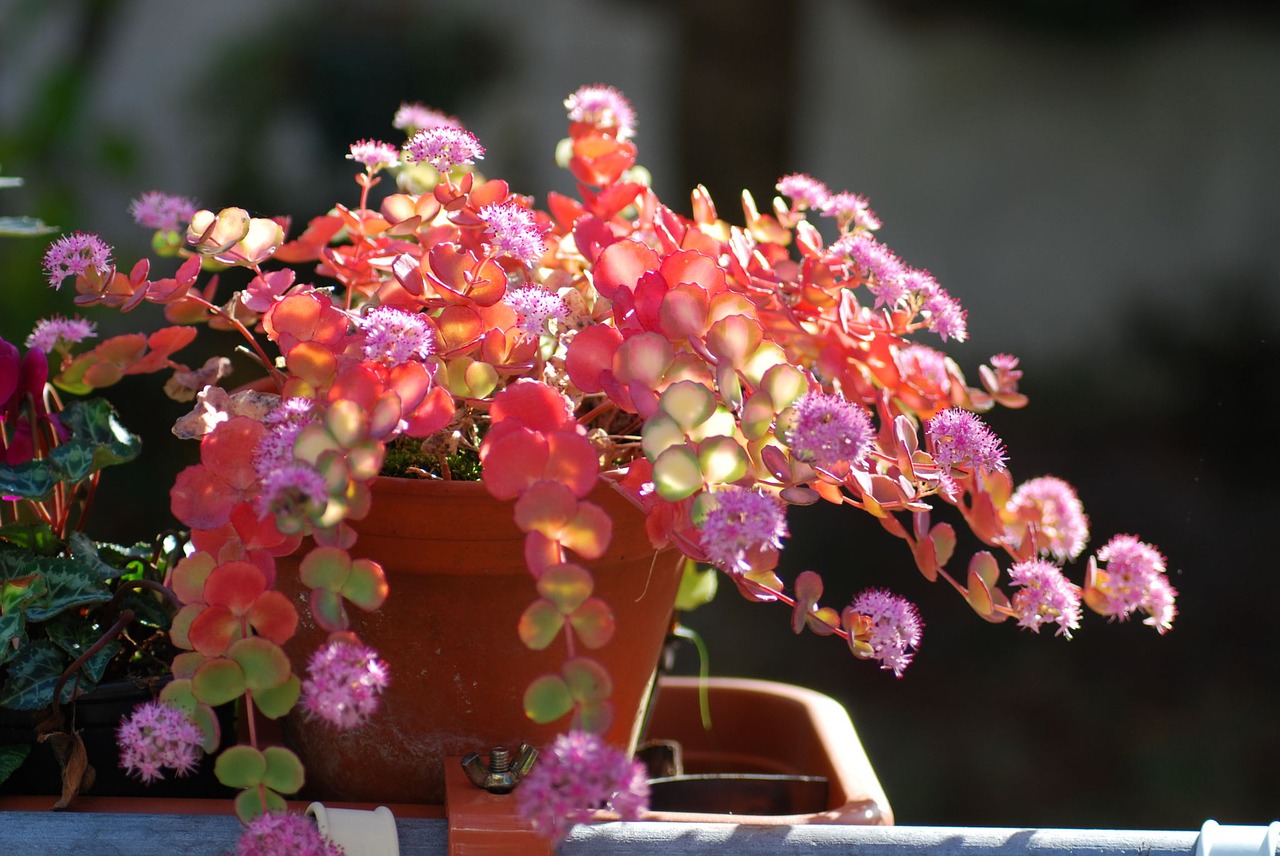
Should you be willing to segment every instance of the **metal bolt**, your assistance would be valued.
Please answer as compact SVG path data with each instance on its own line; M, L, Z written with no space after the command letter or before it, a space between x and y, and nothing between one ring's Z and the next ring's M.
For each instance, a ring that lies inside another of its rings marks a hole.
M487 764L478 753L470 753L463 758L461 762L467 776L474 785L496 794L505 794L511 792L532 767L538 756L538 750L526 743L521 743L513 758L505 747L494 747L491 751Z

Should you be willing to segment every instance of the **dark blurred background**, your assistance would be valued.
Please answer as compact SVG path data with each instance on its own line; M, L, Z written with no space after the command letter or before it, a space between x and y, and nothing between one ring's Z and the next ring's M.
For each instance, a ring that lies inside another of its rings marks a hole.
M638 112L641 159L665 202L686 213L689 188L704 183L732 222L741 187L767 201L777 176L797 170L869 196L885 224L880 236L911 264L927 268L968 307L971 342L948 349L975 382L977 365L999 351L1020 355L1031 406L989 418L1008 445L1017 478L1054 473L1075 483L1092 521L1095 548L1116 532L1132 532L1162 547L1181 597L1174 632L1162 638L1140 623L1110 624L1091 614L1073 641L983 623L950 591L922 580L905 549L866 517L825 508L794 514L784 573L821 569L833 604L869 585L889 585L919 602L927 625L922 649L903 680L852 659L835 640L790 636L785 609L746 604L730 591L687 620L708 639L714 672L799 681L847 704L902 824L1196 828L1206 819L1259 825L1280 817L1279 648L1271 633L1280 585L1270 537L1280 511L1271 479L1280 350L1280 155L1280 18L1273 3L1116 0L751 0L420 2L85 0L0 0L0 174L24 176L26 188L0 192L0 214L34 214L66 230L101 231L126 265L146 251L149 236L127 218L129 200L152 188L302 221L356 195L345 146L362 136L399 140L389 121L401 101L419 100L460 116L490 149L482 169L537 197L573 186L552 162L565 95L583 83L609 82L630 96ZM142 537L167 508L161 488L195 451L165 436L181 406L158 402L153 379L127 381L118 405L148 443L147 462L117 476L99 507L116 538ZM45 240L0 242L0 335L20 341L40 314L71 311L70 295L45 289L38 267ZM105 334L160 323L151 306L128 318L89 309Z

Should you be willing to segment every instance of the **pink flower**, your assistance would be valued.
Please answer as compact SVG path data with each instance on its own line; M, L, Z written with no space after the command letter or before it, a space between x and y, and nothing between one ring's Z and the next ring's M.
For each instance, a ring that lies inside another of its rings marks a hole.
M339 729L345 730L361 725L376 711L380 696L390 681L386 665L373 650L367 647L343 641L336 641L323 646L313 654L308 666L307 678L302 682L302 705L309 715L329 722Z
M741 487L729 486L714 493L715 507L708 512L700 527L701 542L711 562L727 571L748 571L751 566L747 558L749 554L768 548L779 548L783 537L788 535L783 504L774 497Z
M856 228L874 230L881 228L881 222L869 206L869 202L865 197L845 191L830 195L818 205L823 214L835 218L842 229L851 224Z
M1079 499L1071 485L1057 477L1047 476L1028 480L1018 487L1006 506L1006 511L1016 518L1015 527L1034 526L1038 537L1037 542L1038 552L1042 555L1050 554L1059 562L1075 559L1083 550L1089 540L1089 523Z
M1010 569L1009 574L1012 584L1022 587L1013 595L1012 607L1018 617L1018 625L1038 633L1040 625L1047 623L1056 623L1058 627L1057 633L1071 639L1071 631L1079 627L1081 597L1078 588L1069 582L1058 567L1044 560L1036 559L1014 564Z
M61 237L51 244L44 255L43 264L52 288L59 289L64 279L69 276L78 276L91 270L103 275L107 274L111 269L110 247L98 235L76 232Z
M272 469L263 476L255 507L259 515L276 517L279 526L292 532L301 531L306 520L317 520L328 505L329 494L323 477L309 466L299 463L289 463Z
M548 324L551 319L562 320L568 316L569 308L565 301L558 295L538 286L533 285L507 292L503 300L516 311L520 318L519 329L534 335L540 335L548 332Z
M838 393L827 394L820 391L809 391L794 406L794 421L785 438L796 459L826 470L845 463L856 465L861 464L872 444L874 433L870 418L862 408L850 402Z
M424 360L435 351L434 331L424 315L388 306L376 306L357 322L365 336L363 354L365 359L380 362L393 367L415 360Z
M276 471L294 463L293 451L296 438L303 428L317 419L314 400L303 397L291 397L282 400L264 419L267 429L259 440L253 456L253 463L258 479L264 482Z
M581 87L566 98L564 104L570 121L590 124L601 130L612 131L618 139L625 140L634 135L636 120L635 113L629 101L616 88L599 84Z
M974 469L1003 470L1005 458L1003 446L998 437L972 412L958 408L952 408L937 414L926 423L926 433L934 460L943 467L964 466Z
M914 604L904 598L882 589L868 589L856 597L849 608L853 613L865 617L869 622L866 641L872 649L872 657L882 662L881 668L892 671L899 678L910 663L921 641L923 623Z
M188 198L150 190L131 202L129 210L136 223L145 227L159 230L174 231L186 228L198 207L195 201Z
M479 216L487 222L490 235L488 242L497 254L510 254L528 266L536 264L546 252L546 244L531 211L514 202L488 204L479 210Z
M473 164L475 160L483 159L485 150L472 133L459 127L438 126L420 131L410 138L404 148L408 161L416 163L427 162L440 173L447 173L456 166Z
M313 822L303 815L291 813L281 814L266 812L249 823L238 841L235 856L345 856L344 849L323 836Z
M393 119L393 127L405 130L412 134L426 129L442 127L463 128L462 123L456 118L417 102L409 103L401 103Z
M906 297L908 292L903 280L907 268L899 258L886 246L864 231L844 236L831 245L832 253L847 255L858 270L869 291L876 296L875 307L887 306L893 307Z
M951 378L948 368L946 355L929 347L912 343L898 352L898 363L901 370L908 380L927 391L945 395L950 388Z
M392 144L368 139L364 139L350 145L349 153L346 157L364 165L369 171L374 172L384 167L391 167L397 165L399 161L399 149Z
M57 350L65 353L71 345L76 344L96 335L96 325L92 322L78 317L70 319L57 315L38 320L32 332L25 341L26 347L39 349L47 354Z
M917 288L923 299L922 309L926 315L926 325L929 330L937 334L945 341L951 339L962 343L967 337L967 313L956 299L952 297L930 277L927 283L923 283Z
M775 186L778 192L792 199L793 208L800 210L807 208L821 209L829 198L830 192L827 186L822 182L802 173L794 173L781 177Z
M152 700L136 707L131 714L123 719L118 727L116 736L120 754L120 766L144 782L149 783L163 778L163 768L170 768L180 777L195 771L201 759L203 735L201 731L184 712L159 700Z
M1124 620L1135 611L1141 610L1150 616L1144 621L1162 634L1169 629L1176 614L1175 600L1177 593L1165 576L1166 566L1164 557L1155 547L1139 540L1134 535L1116 535L1096 553L1096 562L1105 563L1105 568L1099 569L1094 587L1095 593L1101 596L1100 608L1091 601L1091 606L1114 619Z
M607 745L598 735L579 731L556 737L551 747L545 750L516 792L519 813L532 823L536 831L555 840L563 839L574 824L590 820L592 811L607 807L615 811L625 820L635 820L648 805L649 789L643 765L633 761L624 753Z

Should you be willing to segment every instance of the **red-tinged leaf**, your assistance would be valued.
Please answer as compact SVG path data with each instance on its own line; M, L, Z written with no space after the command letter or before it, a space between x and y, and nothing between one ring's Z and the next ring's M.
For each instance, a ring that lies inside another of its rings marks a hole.
M533 602L522 614L518 624L518 633L525 646L532 650L544 650L557 638L565 623L564 615L554 604L544 598Z
M562 614L567 615L579 607L592 593L594 582L591 573L581 566L573 563L562 563L548 567L538 579L537 588L540 595L555 606Z
M200 667L192 678L192 692L197 700L212 707L216 707L240 697L245 692L244 674L240 666L232 660L222 657L210 660Z
M435 433L450 423L455 413L455 405L452 397L443 386L435 386L430 390L416 410L409 414L405 434L412 437L425 437Z
M566 431L555 431L547 436L548 455L544 473L544 478L561 483L579 498L584 498L593 490L597 482L599 471L598 453L594 445L583 435Z
M540 724L552 722L570 712L573 708L574 700L564 679L557 675L548 674L535 679L524 692L523 703L526 716L534 722Z
M250 624L259 635L275 644L282 645L292 637L296 629L299 617L296 609L291 600L281 592L269 589L257 598L246 616Z
M761 449L760 454L762 462L776 478L785 481L790 480L790 464L786 454L781 447L773 445L766 445Z
M175 517L185 525L195 529L216 529L228 523L232 510L240 499L240 492L234 489L223 479L211 469L202 465L193 465L179 472L170 491L171 510Z
M833 634L840 626L841 622L839 613L835 609L828 607L821 607L808 616L808 628L816 634L824 636Z
M544 479L533 484L520 495L514 506L514 520L522 532L539 531L551 538L555 538L563 527L570 521L577 510L578 502L572 491L564 485L556 481Z
M969 565L969 575L980 579L989 587L995 587L999 581L1000 571L998 562L990 552L984 551L979 551L972 556Z
M929 533L929 537L934 544L937 560L939 567L945 567L953 555L957 540L954 528L948 523L939 523L932 527Z
M585 703L599 703L610 697L612 693L612 680L607 670L597 661L589 657L579 656L567 660L562 667L562 675L571 695L576 702Z
M152 373L170 366L170 355L193 341L197 332L193 327L180 326L164 327L151 334L148 339L149 353L133 362L123 369L123 374L130 375Z
M201 254L210 255L227 251L248 234L250 226L250 216L245 210L238 208L225 208L216 214L207 210L199 210L193 215L186 234L186 240Z
M635 317L644 329L657 331L661 326L661 311L662 301L669 290L668 282L657 272L648 272L641 276L637 284L633 297ZM622 305L621 300L618 305Z
M613 636L616 628L616 623L611 609L604 601L597 598L590 598L569 616L569 621L580 641L589 649L597 649L608 643Z
M612 367L614 355L622 341L622 335L613 327L597 325L584 328L574 338L569 346L565 360L565 368L572 383L585 393L602 392L601 373Z
M333 215L322 215L312 219L303 233L296 240L285 243L277 250L275 257L278 261L289 263L305 262L318 260L320 252L342 228L342 219Z
M352 559L347 551L334 547L315 547L299 563L299 577L304 586L314 589L324 589L336 592L341 589L351 571Z
M708 325L709 298L706 291L700 286L688 283L681 283L667 292L663 297L660 309L660 327L665 336L673 340L688 338L699 338L706 332Z
M318 625L328 632L337 632L346 630L349 626L349 619L341 595L336 592L318 588L312 589L309 601L310 610L314 619Z
M560 230L566 232L573 230L577 221L585 215L585 209L578 201L559 193L552 191L547 194L547 208ZM578 250L590 261L594 261L594 255L588 255L583 246L579 243Z
M634 240L624 239L608 245L599 253L593 272L593 282L597 291L606 298L612 299L619 289L634 290L641 276L646 272L659 270L660 262L658 255L646 245Z
M600 558L608 548L611 539L613 522L603 508L591 502L581 502L574 517L559 535L560 544L588 561Z
M378 609L386 600L389 588L382 566L372 560L361 558L351 562L351 570L343 584L340 592L344 598L364 611L372 611Z
M409 411L417 408L431 388L431 377L426 366L419 361L411 361L394 367L389 371L387 387L398 396L404 410Z
M807 506L817 503L822 497L818 491L806 486L789 486L780 491L779 498L791 505Z
M706 295L711 296L723 291L727 286L725 274L716 259L695 251L684 250L669 254L662 262L660 270L666 280L674 285L692 284L700 287Z
M173 568L170 583L175 594L183 604L204 603L204 587L206 580L217 564L213 556L205 552L197 552L180 560Z
M718 357L735 367L742 367L759 346L763 338L763 330L758 322L743 315L730 315L715 322L708 331L706 340L709 350Z
M474 345L488 329L483 315L472 306L459 304L446 306L436 320L436 326L440 342L440 354L450 354L462 351Z
M289 713L295 706L300 696L300 681L296 675L291 675L285 682L278 686L268 689L255 691L253 695L256 711L271 719L277 719Z
M918 568L924 577L931 582L936 581L939 567L933 540L925 538L914 542L913 555Z
M968 586L966 594L966 599L969 604L980 616L990 616L993 611L993 603L991 591L982 577L971 567L968 576Z
M245 561L232 561L218 566L212 570L206 580L204 591L204 602L214 606L224 606L235 616L244 616L255 600L266 588L266 578L257 566Z
M220 424L210 433L205 436L201 443L201 462L215 472L219 478L236 490L249 491L257 484L257 477L253 462L253 452L265 430L264 424L249 417L236 416Z
M526 566L535 578L539 577L547 567L562 561L562 553L558 542L537 531L531 531L526 536L524 544L524 555Z
M491 496L503 500L512 500L519 496L526 488L544 477L549 455L547 441L543 436L523 428L508 432L491 443L492 432L482 447L483 474L482 481Z
M187 635L193 649L209 657L218 657L225 653L231 643L242 636L240 622L227 607L220 605L208 607L199 612L189 626Z
M537 432L552 432L571 420L568 402L562 394L546 384L537 381L521 380L508 387L495 397L490 408L491 420L495 423L510 419Z
M674 359L674 349L666 337L657 333L645 332L627 339L619 346L614 356L612 370L615 376L626 385L636 382L651 390L657 389Z
M703 487L703 478L697 455L688 445L670 447L661 453L653 463L653 478L658 495L669 502L676 502L691 496Z
M697 447L699 465L705 482L711 484L726 484L735 482L744 477L751 467L750 457L735 438L726 436L714 436L700 442Z
M635 144L601 133L589 133L574 138L573 145L574 156L570 160L568 167L573 176L583 183L601 187L615 183L635 162L636 150Z
M184 651L173 658L170 670L175 680L166 686L166 690L172 684L184 679L189 679L195 672L208 658L198 652L192 651Z
M636 182L618 182L602 189L599 193L583 192L583 198L592 215L606 221L614 218L633 202L645 189L644 185Z

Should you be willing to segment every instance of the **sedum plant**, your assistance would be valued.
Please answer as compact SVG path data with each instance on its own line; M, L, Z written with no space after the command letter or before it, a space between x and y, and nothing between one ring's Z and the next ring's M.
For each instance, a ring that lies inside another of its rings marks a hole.
M556 154L578 183L577 198L549 193L544 206L475 171L485 149L456 119L410 103L393 120L406 142L358 141L346 155L358 168L355 198L295 229L287 218L255 218L242 209L199 210L184 200L153 192L134 203L135 219L154 230L156 255L180 260L169 275L153 277L149 260L118 271L100 237L77 235L55 244L46 262L54 286L73 275L78 306L160 304L172 325L144 342L164 359L194 323L231 332L266 384L230 392L217 385L230 369L225 357L176 371L165 390L196 405L174 430L200 442L200 462L179 474L171 492L173 514L191 530L193 550L172 572L182 604L170 635L179 649L170 696L190 707L243 699L248 740L223 752L216 767L224 783L243 789L236 803L243 820L282 809L304 774L287 748L259 746L254 723L302 707L341 726L364 720L387 678L384 664L347 629L349 608L376 609L387 595L381 567L353 556L354 521L371 512L370 484L384 469L425 478L479 478L492 496L508 502L526 540L531 602L513 635L532 648L563 647L563 669L534 679L524 696L529 717L577 732L599 731L611 717L607 675L590 654L613 636L611 608L593 596L591 565L611 541L613 521L588 496L603 479L642 508L651 542L721 571L747 599L786 606L793 628L843 639L854 655L902 675L920 644L921 624L913 604L885 590L868 590L846 605L824 604L822 577L809 570L788 581L776 572L789 506L828 502L870 515L905 546L919 573L956 591L981 617L1071 636L1085 607L1117 620L1139 613L1161 633L1172 625L1175 595L1155 547L1119 535L1086 561L1079 584L1068 580L1061 566L1084 555L1089 524L1070 485L1050 476L1015 482L1002 443L980 418L992 406L1022 407L1018 359L1000 354L978 368L975 387L941 347L967 337L965 310L931 275L902 261L876 236L881 224L864 199L797 173L778 180L778 197L763 209L746 193L738 222L722 219L705 189L695 189L687 216L660 202L637 165L633 108L612 88L590 85L568 97L569 133ZM277 558L298 551L305 535L313 539L300 568L315 620L333 635L304 674L282 652L299 616L274 586ZM643 784L579 734L555 749L570 772L589 754L592 800L637 811ZM71 359L54 383L70 388L106 386L144 352L108 342ZM563 834L575 777L559 772L534 778L522 800L542 829ZM962 560L944 510L974 533L986 548ZM219 281L239 274L244 286L228 292Z

